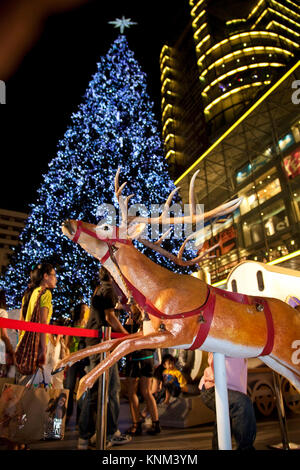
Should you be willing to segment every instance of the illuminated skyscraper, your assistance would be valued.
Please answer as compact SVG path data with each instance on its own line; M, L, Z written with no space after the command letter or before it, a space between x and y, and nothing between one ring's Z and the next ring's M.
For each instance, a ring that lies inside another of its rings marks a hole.
M299 46L300 32L300 6L289 0L267 0L235 2L226 1L228 11L224 9L225 2L202 0L190 0L193 30L196 47L197 60L206 120L213 132L237 118L249 103L255 99L265 86L275 82L283 73L287 65L294 57ZM249 13L245 14L250 9Z
M300 78L299 44L300 32L300 4L295 0L185 0L190 4L191 20L184 33L174 42L163 48L161 56L162 88L162 123L166 157L183 201L188 202L189 183L195 171L200 170L196 183L197 202L205 204L206 211L237 196L243 196L243 201L239 209L225 222L206 227L203 236L204 247L214 246L218 241L219 246L215 251L215 258L201 264L211 276L211 282L225 282L227 275L236 264L245 259L268 262L295 269L300 269L300 92L297 88Z
M300 6L293 0L249 0L245 1L195 0L189 0L191 12L191 22L186 31L173 46L165 46L161 52L162 94L162 121L166 155L172 170L178 173L192 162L214 138L239 117L263 92L265 88L275 83L293 61L299 49L300 29ZM187 112L190 119L184 118ZM193 44L190 38L193 34Z

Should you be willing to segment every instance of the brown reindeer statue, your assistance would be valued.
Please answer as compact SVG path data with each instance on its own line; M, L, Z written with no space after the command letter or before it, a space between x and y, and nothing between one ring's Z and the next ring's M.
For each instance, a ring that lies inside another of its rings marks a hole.
M63 223L62 230L65 235L95 257L105 266L128 299L133 298L146 313L142 331L120 338L112 339L74 353L61 360L55 371L95 353L111 352L101 363L81 379L77 394L78 399L86 389L91 387L100 375L125 355L140 349L159 348L199 349L211 352L217 352L230 356L250 358L258 357L271 368L288 379L296 388L300 389L300 312L278 299L257 297L228 292L208 285L203 281L193 276L175 273L156 264L132 245L132 239L140 239L144 244L181 265L191 265L200 261L201 255L189 261L183 260L183 252L186 246L186 239L180 249L177 257L169 253L160 246L161 239L155 243L140 238L147 223L181 224L198 222L201 216L205 221L229 214L240 204L240 200L235 200L203 214L195 214L194 184L197 173L192 178L190 188L190 215L179 217L169 216L169 207L176 189L170 195L159 218L137 217L128 217L128 202L131 196L126 198L121 194L126 182L119 188L119 169L115 179L115 191L122 214L122 223L119 228L104 223L98 226L80 221L70 220ZM121 238L120 232L123 227L128 236Z

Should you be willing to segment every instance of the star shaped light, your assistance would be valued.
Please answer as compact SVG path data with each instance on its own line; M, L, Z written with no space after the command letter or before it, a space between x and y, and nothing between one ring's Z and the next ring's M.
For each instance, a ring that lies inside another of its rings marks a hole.
M120 31L122 35L126 26L128 29L131 25L135 25L138 23L130 21L132 20L130 19L132 18L126 19L123 15L121 19L117 18L115 21L111 21L107 23L115 25L115 28L120 28Z

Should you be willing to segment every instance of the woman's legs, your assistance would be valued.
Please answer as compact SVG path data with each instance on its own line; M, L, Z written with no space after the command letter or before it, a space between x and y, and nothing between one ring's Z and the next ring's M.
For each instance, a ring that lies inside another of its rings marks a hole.
M131 415L133 423L137 423L139 420L139 401L137 393L139 379L134 377L128 377L127 380L127 385L128 397Z
M140 380L140 390L142 395L145 400L148 412L150 413L153 422L154 421L158 421L158 412L156 402L151 390L152 381L152 377L141 377Z

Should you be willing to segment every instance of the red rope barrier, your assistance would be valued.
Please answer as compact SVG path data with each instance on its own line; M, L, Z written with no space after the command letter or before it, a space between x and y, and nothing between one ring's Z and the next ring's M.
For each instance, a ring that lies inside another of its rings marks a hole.
M26 321L9 319L0 317L0 328L4 328L21 330L38 332L43 333L58 334L72 336L91 337L100 338L100 334L98 330L82 328L67 327L54 325L49 325L41 323L28 322ZM112 333L111 336L113 338L122 337L126 334L119 333Z

